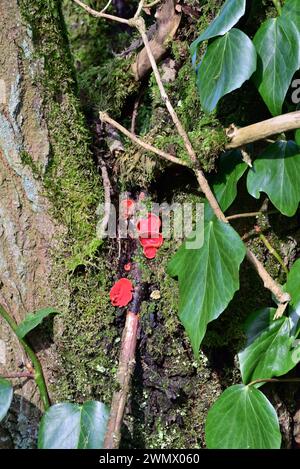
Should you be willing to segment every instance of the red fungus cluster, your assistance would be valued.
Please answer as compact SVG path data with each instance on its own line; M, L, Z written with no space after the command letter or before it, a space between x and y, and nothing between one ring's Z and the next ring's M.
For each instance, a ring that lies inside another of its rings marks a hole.
M159 217L152 213L148 213L147 216L138 220L136 227L138 233L139 241L143 249L143 252L146 258L151 259L155 258L157 250L163 245L163 237L160 231L161 225L161 221ZM113 285L110 291L110 298L113 306L123 307L128 305L133 297L133 284L128 278L122 278ZM124 219L128 219L132 217L134 213L135 202L131 199L125 199L121 201L120 210L120 216ZM130 262L124 265L124 270L128 273L131 269L131 264Z
M157 250L163 243L163 238L160 232L161 222L160 218L156 214L148 213L147 217L140 219L137 223L137 229L140 243L143 248L143 252L145 256L149 259L155 258Z
M110 298L113 306L123 307L127 305L132 299L133 295L133 286L131 281L125 278L122 278L116 282L113 286L110 291Z

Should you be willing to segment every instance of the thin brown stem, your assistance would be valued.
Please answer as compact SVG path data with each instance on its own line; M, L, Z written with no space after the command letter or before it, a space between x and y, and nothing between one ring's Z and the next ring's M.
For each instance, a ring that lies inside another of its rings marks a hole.
M138 111L143 91L142 89L136 98L134 104L131 121L131 133L135 135L137 117L138 115Z
M101 158L100 162L100 166L103 183L104 191L104 216L101 222L100 233L97 233L100 238L101 239L102 239L106 230L109 220L110 216L111 204L111 186L106 166L103 160Z
M134 142L148 151L156 154L162 158L169 161L182 166L188 166L187 163L172 155L168 153L158 149L155 147L145 142L139 138L120 124L107 115L109 114L103 112L99 112L99 117L102 122L108 123L117 129Z
M280 303L286 303L290 301L290 295L282 290L282 288L270 275L264 267L262 263L258 260L251 250L247 249L247 253L246 253L248 261L250 262L258 274L261 278L266 289L270 290L276 298Z
M228 221L242 218L246 218L257 217L261 215L268 215L278 213L278 211L276 210L271 210L273 211L269 211L263 212L264 211L250 212L237 214L231 215L226 217Z
M73 0L74 2L80 6L87 12L91 15L98 18L103 18L129 25L129 20L119 17L113 15L107 14L103 11L97 11L93 9L84 3L80 0Z
M172 105L166 92L160 76L156 62L152 52L146 32L144 19L140 17L134 21L130 21L131 24L137 28L140 33L151 64L152 68L160 93L161 97L167 108L179 135L181 136L188 154L192 163L195 168L199 168L199 163L195 152L189 139L188 135L182 125ZM226 218L219 206L218 202L213 193L201 169L195 169L195 173L200 187L214 211L217 217L226 223Z

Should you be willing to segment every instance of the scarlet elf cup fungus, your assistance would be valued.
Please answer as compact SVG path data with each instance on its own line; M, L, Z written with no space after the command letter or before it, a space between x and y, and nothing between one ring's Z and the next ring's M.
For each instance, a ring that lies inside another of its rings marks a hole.
M132 300L133 296L133 286L131 281L125 278L122 278L116 282L113 286L110 291L110 298L113 306L123 307L127 305Z
M147 218L140 219L137 223L137 230L139 235L139 239L140 243L143 248L143 252L145 256L149 259L155 258L157 250L163 243L163 237L159 232L161 224L161 221L159 217L151 213L148 213Z

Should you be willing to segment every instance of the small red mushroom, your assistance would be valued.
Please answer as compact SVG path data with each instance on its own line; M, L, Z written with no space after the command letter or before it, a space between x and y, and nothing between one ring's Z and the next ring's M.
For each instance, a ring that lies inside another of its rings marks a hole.
M154 235L154 236L158 234L160 229L161 224L161 220L160 219L157 215L150 213L148 213L147 218L141 218L137 223L137 229L139 236L148 237Z
M128 219L129 218L133 215L134 209L134 201L131 199L125 199L121 201L120 205L120 209L121 215L124 219Z
M143 248L143 252L146 258L150 259L154 259L156 256L157 248L150 246L146 246Z
M124 270L127 272L131 270L131 263L126 263L124 266Z
M110 298L113 306L116 306L121 307L125 306L132 300L133 294L133 286L131 281L125 278L122 278L116 282L113 286L110 291Z
M141 237L139 238L140 244L144 247L149 247L160 248L163 243L163 238L161 234L159 232L156 237L146 238Z

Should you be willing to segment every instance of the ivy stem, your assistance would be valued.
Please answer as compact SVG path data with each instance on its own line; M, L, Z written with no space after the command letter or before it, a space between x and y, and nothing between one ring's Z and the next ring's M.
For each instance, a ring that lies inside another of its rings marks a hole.
M282 10L282 8L280 0L272 0L274 5L275 6L279 16L280 14L281 16Z
M289 272L289 271L280 255L270 243L266 237L261 233L260 232L259 236L261 240L265 245L268 250L269 250L270 254L274 256L280 264L282 267L285 273L288 274Z
M274 378L267 378L265 379L257 379L249 383L248 386L252 386L259 383L268 383L266 382L275 383L279 383L284 382L282 383L287 383L292 382L290 383L296 382L300 382L300 378L289 378L283 379L285 378L280 379Z
M274 214L279 212L276 210L272 210L270 211L261 211L244 213L236 214L225 217L228 219L226 220L231 220L243 218L257 217L261 215L269 215Z
M50 407L50 403L48 393L44 376L41 364L35 353L26 340L18 337L16 333L17 328L17 324L4 308L0 304L0 316L5 320L17 337L25 352L28 356L33 365L34 371L34 379L39 390L40 395L43 406L45 411Z

